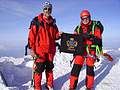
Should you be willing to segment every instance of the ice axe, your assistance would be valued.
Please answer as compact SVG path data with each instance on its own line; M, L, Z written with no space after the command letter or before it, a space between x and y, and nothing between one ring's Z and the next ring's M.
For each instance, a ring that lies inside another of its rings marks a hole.
M113 61L113 60L112 56L107 53L102 53L102 57L103 56L109 60L109 61Z
M70 60L70 67L72 67L72 64L75 58L74 56L72 60Z

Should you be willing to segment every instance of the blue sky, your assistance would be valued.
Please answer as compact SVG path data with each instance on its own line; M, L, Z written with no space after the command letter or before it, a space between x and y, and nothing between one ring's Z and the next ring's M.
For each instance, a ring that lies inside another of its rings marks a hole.
M90 12L93 20L100 20L104 26L103 39L104 43L104 47L119 47L120 43L120 35L119 37L120 29L119 31L120 25L120 21L119 23L120 17L120 10L119 12L120 6L120 0L49 0L53 5L53 10L52 14L56 19L59 30L64 32L73 33L74 29L80 22L79 13L84 9L88 9ZM47 0L0 0L0 30L0 56L5 55L12 55L13 53L16 55L21 56L23 55L24 46L27 42L28 30L30 22L34 16L38 15L41 11L42 13L42 4ZM19 55L18 54L19 51Z

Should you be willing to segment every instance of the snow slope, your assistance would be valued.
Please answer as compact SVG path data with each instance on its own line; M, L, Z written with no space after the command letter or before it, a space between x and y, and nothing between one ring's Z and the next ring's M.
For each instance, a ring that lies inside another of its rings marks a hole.
M2 79L1 74L0 75L0 90L31 90L30 85L32 75L32 67L33 61L32 59L29 55L23 58L4 57L1 57L0 60L0 70L2 73L8 85L8 86L5 85ZM120 64L120 49L116 50L104 50L104 52L106 52L113 56L114 60L111 62L106 59L107 58L101 57L101 62L96 62L95 67L95 81L94 90L120 90L120 84L119 86L120 80L120 74L119 70ZM71 68L70 66L70 62L68 62L72 59L72 55L71 54L63 53L59 54L61 53L57 52L54 59L54 66L55 64L54 71L54 82L55 90L68 90L69 86L69 80ZM85 79L85 73L86 69L85 68L85 64L81 71L79 78L79 80L77 90L85 90L85 85L84 87ZM42 86L43 90L45 90L44 85L46 80L45 75L43 72Z

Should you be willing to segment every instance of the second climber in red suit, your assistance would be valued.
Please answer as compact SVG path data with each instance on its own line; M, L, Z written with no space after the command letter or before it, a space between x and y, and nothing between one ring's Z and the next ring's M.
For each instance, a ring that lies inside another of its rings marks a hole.
M84 42L85 44L85 48L86 46L85 52L83 56L81 55L74 55L74 64L72 69L71 72L69 90L75 90L77 86L79 74L81 69L83 65L85 60L86 60L86 90L92 90L92 89L94 86L94 75L95 77L94 68L94 64L97 58L96 59L97 55L95 54L97 54L96 50L99 46L99 52L102 47L102 35L103 27L101 23L99 22L101 21L95 21L91 20L91 16L89 11L87 10L83 10L80 14L81 21L80 25L77 26L74 32L76 34L80 34L84 36L85 38Z

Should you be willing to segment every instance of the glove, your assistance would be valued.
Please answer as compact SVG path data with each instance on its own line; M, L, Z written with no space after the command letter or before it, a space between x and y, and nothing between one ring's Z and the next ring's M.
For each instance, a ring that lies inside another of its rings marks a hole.
M32 57L35 57L36 54L35 53L32 49L30 49L30 53Z
M92 37L87 33L83 34L82 34L85 39L90 39Z
M101 61L99 60L101 59L97 58L97 62Z
M87 33L83 34L82 34L85 39L88 39L93 42L93 44L100 46L102 46L102 39L100 39L93 35L91 35Z
M94 43L93 44L100 46L102 46L102 39L98 38L94 36L91 36L90 40Z

